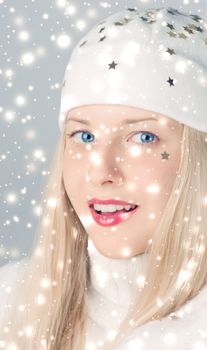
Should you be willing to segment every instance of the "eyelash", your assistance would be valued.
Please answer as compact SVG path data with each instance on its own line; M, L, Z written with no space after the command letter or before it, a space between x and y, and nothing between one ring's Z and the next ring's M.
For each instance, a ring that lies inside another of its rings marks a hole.
M143 143L140 142L140 145L143 146L144 146L149 143L149 144L153 143L157 143L160 139L159 139L158 135L155 134L147 131L146 130L144 131L135 132L132 136L137 135L135 134L145 133L147 134L148 133L156 137L156 139L158 140L154 141ZM86 133L93 134L87 130L76 130L78 131L74 131L66 135L70 138L71 138L75 135L79 133L85 132ZM89 141L88 143L90 143Z

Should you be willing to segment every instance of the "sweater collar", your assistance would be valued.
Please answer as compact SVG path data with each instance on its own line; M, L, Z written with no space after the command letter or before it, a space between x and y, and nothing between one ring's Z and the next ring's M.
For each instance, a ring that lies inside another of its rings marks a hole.
M91 239L88 239L88 247L87 247L89 258L89 292L101 297L105 300L124 308L129 307L132 302L143 285L147 260L147 254L145 253L126 259L112 259L101 254L94 245Z

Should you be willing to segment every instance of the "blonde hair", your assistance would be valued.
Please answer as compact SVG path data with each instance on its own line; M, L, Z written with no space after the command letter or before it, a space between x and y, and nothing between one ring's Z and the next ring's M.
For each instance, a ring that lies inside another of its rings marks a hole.
M8 321L9 329L3 336L9 346L11 340L22 350L39 350L43 349L52 350L84 350L87 314L86 305L87 288L89 281L89 261L87 253L87 233L79 219L66 193L62 176L63 157L66 143L65 125L51 167L51 172L42 200L42 216L38 229L38 234L27 260L28 265L24 272L24 283L16 291L16 302L15 307L4 319L4 327ZM206 204L207 187L206 180L207 152L207 134L188 127L184 124L181 148L181 158L177 176L161 220L150 244L146 250L149 256L144 285L128 315L121 325L113 342L107 345L107 350L112 349L117 345L130 330L154 319L159 319L175 311L188 300L196 295L207 282L207 238L206 229L207 225ZM25 304L25 310L21 313L17 308L17 303Z

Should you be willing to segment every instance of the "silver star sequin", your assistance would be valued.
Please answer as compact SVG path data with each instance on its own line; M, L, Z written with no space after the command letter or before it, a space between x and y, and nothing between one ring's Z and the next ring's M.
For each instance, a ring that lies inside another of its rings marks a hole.
M166 52L167 52L171 55L175 55L175 53L174 49L167 48Z
M187 26L183 26L184 30L190 34L193 34L194 33L192 29L191 29Z
M115 63L115 61L114 60L111 64L107 64L109 65L109 69L114 69L117 67L115 66L119 64Z
M176 9L172 8L168 8L167 12L170 14L175 15L179 14L180 15L184 15Z
M179 38L186 39L188 37L183 33L178 33Z
M171 32L167 32L168 35L172 37L176 38L177 34L175 32L169 31Z
M173 29L175 29L173 25L168 23L167 24L166 26L172 30Z
M79 47L80 47L84 46L87 42L87 40L83 42L82 42Z
M100 34L105 28L106 27L102 27L99 31Z
M190 15L190 18L191 16L194 21L198 22L202 21L202 18L200 16L196 15Z
M169 160L168 159L170 155L170 153L169 155L166 151L161 154L162 158L163 159Z
M127 8L127 10L133 12L134 11L138 11L134 8Z
M139 18L142 19L142 20L147 22L148 20L146 17L142 16Z
M100 42L101 42L106 39L106 36L104 36L100 38L99 41Z
M170 78L166 81L169 83L170 87L173 86L174 86L174 79L173 79L169 77Z
M124 24L118 21L113 23L115 24L114 25L118 26L123 25L124 25Z
M201 32L205 31L200 27L196 27L196 31Z
M134 19L129 17L123 17L125 18L118 20L120 21L114 22L114 25L121 26L121 25L125 25L132 21Z

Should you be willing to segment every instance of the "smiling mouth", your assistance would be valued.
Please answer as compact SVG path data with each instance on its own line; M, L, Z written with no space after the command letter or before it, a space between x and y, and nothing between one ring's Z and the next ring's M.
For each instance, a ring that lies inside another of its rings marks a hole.
M124 222L129 219L136 214L139 209L139 205L135 205L127 210L126 208L122 208L120 211L117 207L116 211L111 212L107 212L96 210L95 211L94 205L90 205L89 207L93 218L96 223L101 226L105 227L109 227L121 224L123 222Z
M93 205L90 205L90 208L98 214L100 215L104 215L108 216L113 215L117 215L122 213L126 213L136 210L136 208L139 206L137 205L133 208L129 208L131 209L127 210L124 208L121 210L117 210L113 212L104 212L96 210Z

